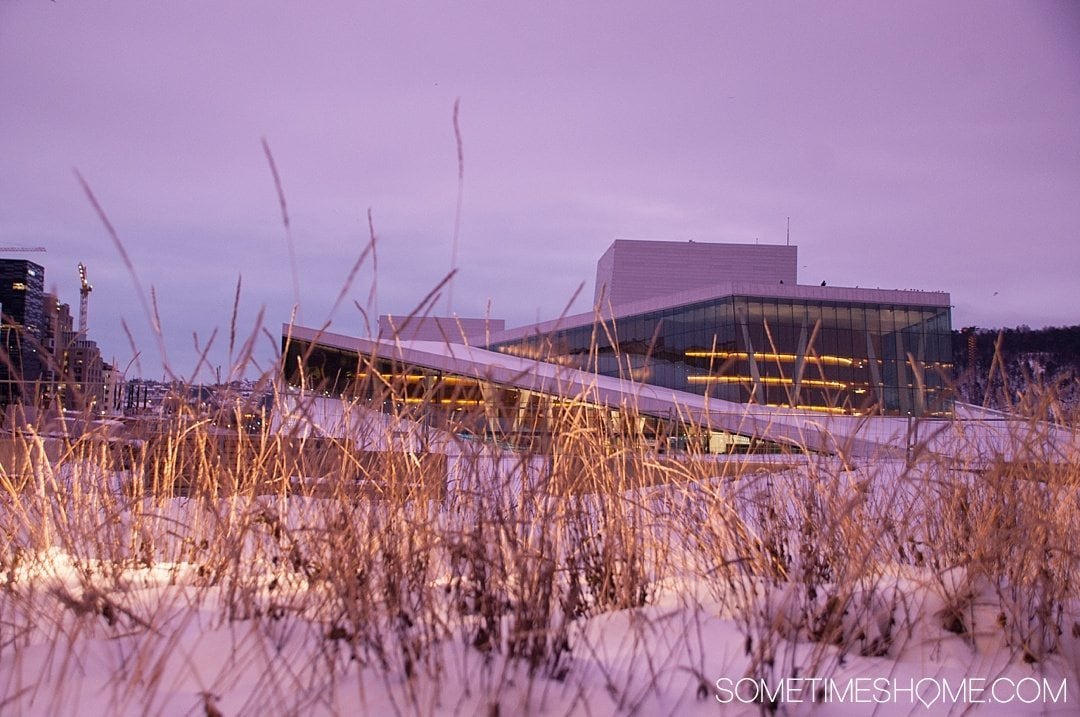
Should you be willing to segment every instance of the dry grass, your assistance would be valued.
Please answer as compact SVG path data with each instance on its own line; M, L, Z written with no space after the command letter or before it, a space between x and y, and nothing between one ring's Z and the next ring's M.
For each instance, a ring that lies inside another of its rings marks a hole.
M354 425L350 439L314 438L266 426L253 434L185 411L120 449L93 433L49 439L33 424L8 438L0 481L0 669L4 713L67 713L80 704L76 686L98 660L85 646L101 649L118 672L101 676L110 712L173 711L175 686L206 681L183 708L214 714L222 700L242 711L334 712L344 704L388 704L401 714L488 708L579 710L600 689L616 710L634 711L676 673L701 683L694 699L708 700L716 666L698 640L710 613L735 622L745 644L731 668L758 677L834 673L852 656L896 658L934 631L963 638L974 654L1002 641L1016 660L1040 665L1058 659L1077 638L1077 502L1080 468L1076 459L991 465L978 472L955 470L955 462L923 451L913 463L868 462L848 467L828 456L780 457L771 466L747 461L673 460L656 455L645 441L623 440L616 448L585 411L567 410L544 446L512 453L474 442L457 443L449 456L421 456L395 445L391 430L359 403L342 415ZM212 676L176 654L189 646L191 633L228 634L229 656ZM616 661L593 626L624 613L631 617ZM674 602L692 608L685 622L657 637L663 621L649 608ZM279 396L275 425L303 425L310 416ZM423 406L410 406L398 419L416 418Z

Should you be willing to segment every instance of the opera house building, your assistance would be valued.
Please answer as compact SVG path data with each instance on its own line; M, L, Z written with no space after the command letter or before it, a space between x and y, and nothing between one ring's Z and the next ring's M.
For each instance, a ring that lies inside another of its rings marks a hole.
M796 246L616 240L599 260L592 312L509 329L500 320L426 316L382 316L377 337L350 337L289 324L282 328L283 379L294 391L350 402L372 412L401 417L445 433L506 446L536 446L550 441L569 411L580 425L582 412L615 439L631 435L653 441L659 450L719 453L783 450L866 453L889 448L912 422L952 417L950 296L941 292L799 284Z

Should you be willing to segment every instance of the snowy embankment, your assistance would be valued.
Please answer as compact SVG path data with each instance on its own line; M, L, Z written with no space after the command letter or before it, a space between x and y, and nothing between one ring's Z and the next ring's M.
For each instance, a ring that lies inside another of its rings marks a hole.
M726 467L718 478L643 461L627 474L593 463L504 456L489 462L481 451L454 463L451 489L437 501L413 495L374 499L324 487L318 497L256 491L168 498L145 495L90 464L72 464L21 488L6 482L0 604L0 711L4 714L756 714L760 712L842 714L1075 714L1079 709L1080 609L1074 541L1078 510L1075 465L1045 481L1031 475L960 473L938 463L877 462L845 467L826 458ZM571 475L580 482L560 493L542 489Z

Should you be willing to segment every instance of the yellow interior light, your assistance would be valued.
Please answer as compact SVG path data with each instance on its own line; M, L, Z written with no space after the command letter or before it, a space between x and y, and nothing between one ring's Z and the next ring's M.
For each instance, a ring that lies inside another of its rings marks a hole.
M755 383L754 377L742 376L695 375L687 377L690 383ZM848 384L839 381L805 378L798 383L802 386L834 388L842 389L847 388ZM790 378L765 376L756 380L760 383L770 385L794 385L795 381Z
M813 411L832 414L841 415L846 413L846 409L840 407L817 405L800 404L793 407L796 409ZM770 403L764 405L777 408L792 408L785 404L778 404Z
M689 350L685 352L685 357L696 358L741 359L749 359L750 352L730 351ZM854 364L855 360L851 358L829 355L819 355L807 354L804 358L806 362L828 365L850 366ZM785 362L792 363L799 359L799 355L787 353L755 352L753 355L755 359L763 361Z

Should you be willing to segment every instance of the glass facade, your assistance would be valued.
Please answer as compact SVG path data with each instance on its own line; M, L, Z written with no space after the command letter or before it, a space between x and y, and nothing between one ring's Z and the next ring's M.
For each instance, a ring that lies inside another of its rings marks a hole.
M694 426L676 418L622 411L599 405L577 396L560 396L450 373L418 365L409 365L322 344L282 337L284 377L288 385L318 394L340 397L366 407L455 434L461 439L490 441L506 447L545 452L563 440L586 431L607 441L612 446L646 443L659 452L711 454L800 452L796 446L781 446L765 440Z
M0 353L0 405L25 401L30 402L35 398L44 367L41 350L44 322L44 267L33 262L22 260L2 259L0 263Z
M558 331L493 345L493 350L571 365L604 374L738 402L799 408L832 413L940 416L951 415L951 320L949 307L730 296Z
M516 447L536 447L547 442L559 427L575 422L612 428L615 433L631 431L631 427L611 424L613 412L581 401L522 389L415 365L407 365L328 346L293 340L285 344L285 378L289 385L359 402L374 409L412 419L458 434L503 442ZM633 432L655 438L666 433L656 418L636 417Z

